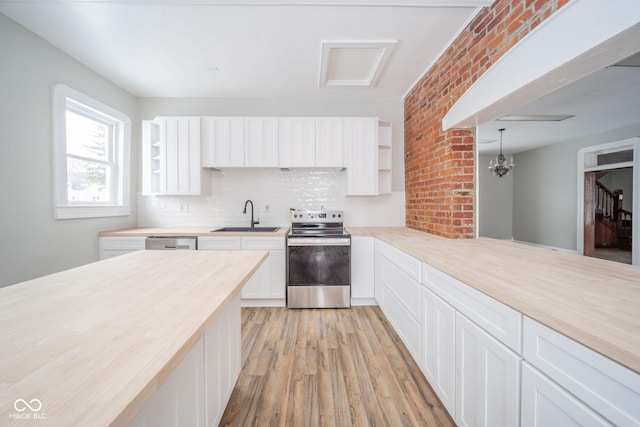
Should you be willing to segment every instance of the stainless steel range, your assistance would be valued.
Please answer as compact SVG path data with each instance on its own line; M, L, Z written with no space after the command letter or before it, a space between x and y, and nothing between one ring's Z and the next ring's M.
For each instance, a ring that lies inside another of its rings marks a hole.
M351 272L350 253L351 239L349 234L344 231L343 211L302 211L292 210L291 215L292 226L287 238L287 308L350 308L351 294L350 284Z

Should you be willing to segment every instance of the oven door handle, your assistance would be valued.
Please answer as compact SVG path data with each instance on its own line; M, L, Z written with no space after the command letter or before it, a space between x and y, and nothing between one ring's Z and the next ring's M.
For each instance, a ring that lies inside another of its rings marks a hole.
M288 246L350 246L350 238L291 238L287 242Z

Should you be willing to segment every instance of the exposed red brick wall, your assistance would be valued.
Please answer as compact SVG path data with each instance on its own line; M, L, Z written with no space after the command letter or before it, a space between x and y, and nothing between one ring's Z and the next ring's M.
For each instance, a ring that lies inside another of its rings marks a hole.
M414 87L406 97L404 106L405 122L405 167L406 223L408 227L451 238L473 238L475 229L475 200L474 177L475 171L474 138L471 130L459 129L442 132L442 120L448 111L477 78L523 37L553 13L566 4L569 0L496 0L491 7L484 8L452 44L437 62Z

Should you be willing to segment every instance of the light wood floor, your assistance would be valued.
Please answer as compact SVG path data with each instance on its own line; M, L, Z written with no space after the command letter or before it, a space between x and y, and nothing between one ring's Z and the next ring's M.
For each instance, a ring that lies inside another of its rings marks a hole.
M220 424L226 426L455 426L403 344L378 307L354 307L349 309L242 308L242 348L243 368Z

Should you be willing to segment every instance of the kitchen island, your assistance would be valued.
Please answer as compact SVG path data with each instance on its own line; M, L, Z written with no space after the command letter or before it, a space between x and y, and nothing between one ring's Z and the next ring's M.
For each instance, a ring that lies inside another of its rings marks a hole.
M519 243L488 238L468 239L448 239L403 227L348 228L352 236L373 236L426 263L490 297L602 354L640 374L640 277L640 267L566 253Z
M239 298L240 290L267 257L267 251L139 251L0 289L0 425L126 425L133 419L234 300ZM240 324L234 330L240 332Z

